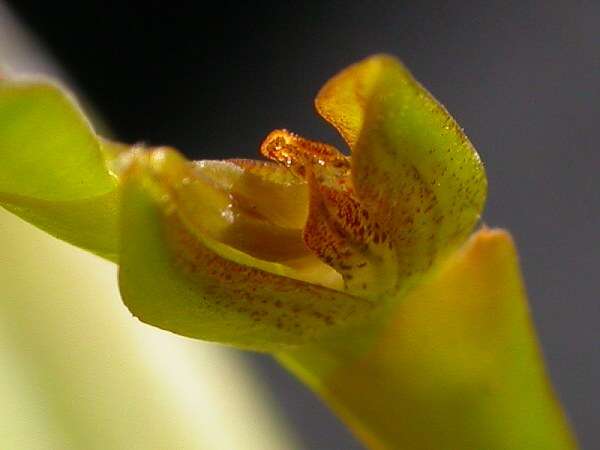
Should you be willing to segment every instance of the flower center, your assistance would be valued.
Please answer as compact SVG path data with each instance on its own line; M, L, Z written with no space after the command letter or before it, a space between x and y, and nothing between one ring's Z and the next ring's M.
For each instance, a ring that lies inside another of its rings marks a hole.
M342 276L323 262L306 244L303 235L309 208L309 194L307 182L282 165L264 161L242 160L202 161L190 163L186 161L180 164L160 163L161 169L155 171L163 180L163 185L168 187L170 200L177 205L177 212L190 228L203 238L218 243L214 250L218 252L222 245L243 253L247 264L297 279L339 290L343 289ZM152 159L158 160L166 156L159 150ZM229 257L225 251L222 256Z

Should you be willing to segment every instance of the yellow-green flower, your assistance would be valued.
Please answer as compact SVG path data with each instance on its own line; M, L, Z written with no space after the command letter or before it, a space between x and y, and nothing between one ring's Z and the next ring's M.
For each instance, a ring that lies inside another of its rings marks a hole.
M477 221L485 198L486 182L483 167L473 147L447 112L419 85L399 62L388 56L374 56L343 71L324 86L316 100L317 111L341 133L352 153L348 157L329 145L309 141L283 130L273 131L261 145L261 153L272 162L243 160L190 162L170 148L127 150L97 138L64 95L50 85L5 81L2 114L24 115L19 122L5 121L3 168L15 172L28 163L28 175L17 184L9 175L5 177L4 202L7 207L62 238L120 262L119 282L123 299L132 312L143 321L185 335L262 350L303 343L353 320L362 320L400 294L450 250L463 243ZM36 136L25 152L19 141L29 126Z
M424 274L438 258L464 241L479 218L485 195L486 183L481 162L465 135L442 107L392 58L378 55L345 70L325 85L316 100L317 111L341 132L353 153L347 157L329 145L306 140L284 130L273 131L261 145L261 153L273 162L242 160L189 162L173 150L161 149L122 156L123 203L121 223L120 286L125 303L142 320L185 335L263 350L307 342L350 321L363 319L402 292L414 278Z
M563 416L549 390L528 315L513 244L506 232L483 230L468 239L483 209L487 184L482 163L466 136L447 112L394 57L376 55L350 67L327 82L316 98L317 112L340 132L351 152L349 157L327 144L310 141L280 129L269 134L259 150L269 161L236 160L191 162L171 148L132 148L100 139L62 90L43 82L0 80L0 204L55 236L119 263L119 289L125 304L141 321L187 336L271 353L326 399L372 448L442 449L566 449L575 446Z

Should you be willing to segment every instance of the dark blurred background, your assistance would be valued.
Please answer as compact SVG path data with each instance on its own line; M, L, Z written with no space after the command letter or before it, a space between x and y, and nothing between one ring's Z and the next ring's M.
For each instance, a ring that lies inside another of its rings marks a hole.
M585 449L600 446L600 389L600 274L600 196L596 184L600 170L598 121L600 114L600 2L570 0L479 1L312 2L257 2L253 5L224 1L207 4L158 1L83 2L16 0L8 3L45 45L121 141L174 145L193 158L255 157L260 140L273 128L285 127L313 139L340 142L313 112L312 102L316 92L328 76L373 52L395 53L447 108L465 129L486 163L491 188L484 218L487 225L508 227L517 239L533 312L553 381ZM248 356L264 375L291 422L299 429L307 449L362 449L317 399L265 356Z

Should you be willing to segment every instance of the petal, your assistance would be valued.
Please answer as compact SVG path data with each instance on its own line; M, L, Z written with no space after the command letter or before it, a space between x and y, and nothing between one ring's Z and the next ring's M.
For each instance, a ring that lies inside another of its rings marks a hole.
M337 326L365 316L372 309L369 302L334 290L290 278L291 269L283 265L258 259L218 240L213 227L216 215L206 221L203 211L221 207L219 193L206 184L197 190L180 190L178 186L193 186L195 182L183 181L193 175L193 167L172 150L163 149L137 157L124 177L121 228L122 241L119 275L120 290L125 303L141 321L187 336L265 351L303 343L334 330Z
M0 205L24 219L53 235L112 260L116 260L118 243L117 230L118 193L116 177L108 170L105 159L109 153L110 143L100 141L72 99L58 87L43 81L1 80L0 85L0 189Z
M370 448L409 449L572 449L577 448L566 419L550 387L529 313L515 248L509 235L505 231L484 229L476 234L464 247L441 264L439 269L409 293L381 320L331 341L280 354L279 358L286 366L320 394Z
M68 201L54 201L42 200L20 196L11 196L0 193L0 205L17 216L56 237L114 262L118 262L118 227L119 193L116 189L109 193L87 199Z
M309 192L309 208L303 233L305 243L323 262L332 267L343 276L345 290L359 296L376 297L387 289L389 281L396 278L387 274L394 265L394 255L387 242L385 232L380 231L377 223L373 222L355 195L352 183L350 159L331 146L305 139L284 130L275 130L266 138L261 147L261 153L265 156L285 165L294 173L307 180Z
M108 193L114 188L116 181L109 173L101 153L101 145L86 119L69 97L57 87L44 82L2 80L0 84L0 156L2 160L0 167L0 192L47 200L78 200Z
M386 56L375 56L348 68L329 81L320 92L316 100L317 109L322 116L338 129L352 149L352 180L357 198L373 220L388 235L394 249L397 269L394 286L399 290L414 275L423 273L442 255L447 254L463 242L479 219L486 195L487 183L482 163L473 147L460 128L447 112L411 75L396 59Z
M199 221L196 225L204 228L205 232L209 232L218 240L259 258L269 261L283 262L311 255L302 241L302 227L307 211L307 186L286 170L278 165L246 160L232 160L230 161L201 161L196 163L188 178L188 183L178 189L181 194L181 201L188 199L196 204L188 206L202 211L196 214L192 213ZM200 202L196 201L207 196L212 191L220 198L212 211L218 224L214 223L208 228L201 225L207 221L207 208L212 202Z

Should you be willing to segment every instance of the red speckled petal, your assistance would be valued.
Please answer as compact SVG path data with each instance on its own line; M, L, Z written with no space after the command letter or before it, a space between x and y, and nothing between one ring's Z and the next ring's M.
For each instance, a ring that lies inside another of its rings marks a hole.
M262 155L283 164L296 174L307 179L309 192L309 209L303 235L305 243L320 259L333 268L343 276L346 290L357 295L376 297L378 293L386 288L386 274L392 267L394 254L387 241L386 231L370 218L369 213L363 208L355 195L351 180L350 159L331 146L307 140L284 130L276 130L268 136L261 147Z
M440 257L464 242L479 219L486 195L487 183L483 166L475 150L461 129L448 113L412 76L405 67L394 58L386 56L375 56L349 67L331 79L320 92L316 100L317 111L341 133L352 149L352 181L356 197L362 206L386 234L396 253L395 289L400 289L409 278L423 273Z

